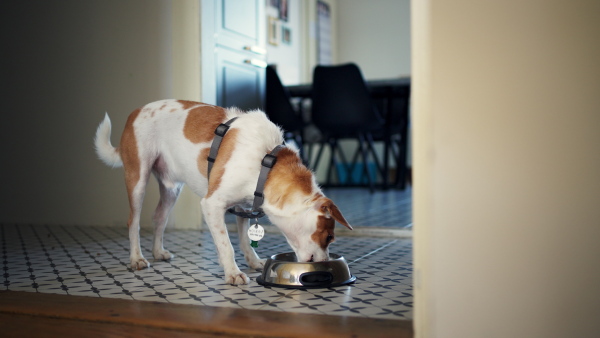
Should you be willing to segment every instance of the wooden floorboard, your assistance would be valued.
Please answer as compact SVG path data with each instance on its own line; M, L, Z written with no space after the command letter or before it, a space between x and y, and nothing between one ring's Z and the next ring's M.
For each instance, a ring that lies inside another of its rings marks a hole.
M184 337L193 335L197 337L234 336L277 337L387 337L404 338L413 336L412 321L392 320L360 317L317 315L282 312L236 309L115 299L84 297L9 291L0 291L0 321L3 334L10 336L86 336L91 333L95 336L145 336L149 337L162 336Z
M95 322L71 319L0 313L0 321L4 337L34 337L38 338L49 337L143 337L151 338L180 337L203 337L210 338L223 337L223 335L200 332L194 332L124 324L115 323Z

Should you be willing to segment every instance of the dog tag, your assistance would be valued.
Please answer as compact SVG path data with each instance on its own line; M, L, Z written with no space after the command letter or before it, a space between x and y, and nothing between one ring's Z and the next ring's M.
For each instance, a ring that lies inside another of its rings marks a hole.
M258 241L261 240L264 236L264 228L260 225L258 223L254 223L248 230L248 237L250 238L251 242L251 247L255 247L254 248L258 247Z

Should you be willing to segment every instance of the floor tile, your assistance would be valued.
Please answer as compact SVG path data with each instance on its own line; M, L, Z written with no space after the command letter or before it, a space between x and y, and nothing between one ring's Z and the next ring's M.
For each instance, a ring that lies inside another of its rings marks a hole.
M230 234L239 266L252 279L248 285L234 286L224 284L223 273L209 232L173 230L166 233L165 247L175 249L176 257L168 262L151 260L152 232L146 228L141 231L142 250L151 263L151 267L140 271L129 268L128 238L127 229L123 227L41 226L0 224L0 253L3 257L0 264L4 271L0 289L137 300L304 313L403 319L412 319L412 241L408 239L388 238L338 237L331 251L345 256L352 274L357 276L357 283L333 288L301 290L261 286L255 280L261 273L247 266L239 249L237 234ZM269 233L261 242L257 252L263 257L276 253L291 251L283 236Z

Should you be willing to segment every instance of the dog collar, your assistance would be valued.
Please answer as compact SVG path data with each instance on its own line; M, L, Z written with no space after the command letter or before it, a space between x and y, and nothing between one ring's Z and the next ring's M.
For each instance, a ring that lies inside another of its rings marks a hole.
M254 198L252 208L250 211L245 211L239 212L230 207L227 211L237 216L244 218L262 218L265 214L261 207L264 201L264 188L269 172L275 164L277 160L277 155L284 146L282 145L278 145L268 154L264 156L261 162L261 168L256 188L254 194ZM233 122L238 117L235 117L220 125L215 129L215 137L213 140L209 154L207 158L208 163L207 180L210 176L210 174L223 138Z

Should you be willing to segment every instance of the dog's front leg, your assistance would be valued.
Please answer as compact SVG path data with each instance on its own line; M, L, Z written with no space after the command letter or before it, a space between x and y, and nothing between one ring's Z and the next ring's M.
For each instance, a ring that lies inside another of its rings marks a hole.
M234 285L249 284L249 277L240 270L235 261L235 256L233 247L229 238L226 226L224 220L225 204L218 201L213 197L209 198L203 198L201 201L202 210L208 226L211 233L217 249L220 263L224 269L226 283Z
M248 236L248 227L250 220L237 216L236 219L237 227L239 236L240 246L246 260L251 268L256 269L262 270L267 259L260 259L260 258L250 244L250 240ZM240 212L244 210L239 207L236 207L236 211Z

